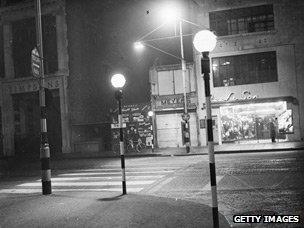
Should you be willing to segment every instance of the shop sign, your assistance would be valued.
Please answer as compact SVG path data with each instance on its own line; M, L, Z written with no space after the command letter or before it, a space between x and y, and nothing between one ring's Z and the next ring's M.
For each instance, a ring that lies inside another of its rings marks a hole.
M224 98L216 98L213 96L211 97L213 98L211 98L213 102L227 102L231 101L246 100L252 100L257 98L259 96L257 95L252 95L250 91L244 90L241 94L237 95L236 93L232 92L226 97Z
M6 85L7 91L8 93L13 94L21 93L38 91L39 89L39 82L37 81L28 81L26 82L16 82ZM45 84L46 84L46 88L51 89L58 89L60 86L60 79L54 79L52 80L47 80Z
M183 94L177 94L175 95L170 95L156 96L154 102L155 102L155 106L157 110L168 109L184 108L184 99ZM194 93L188 93L187 96L187 107L190 108L196 108L196 100L197 102L196 94Z

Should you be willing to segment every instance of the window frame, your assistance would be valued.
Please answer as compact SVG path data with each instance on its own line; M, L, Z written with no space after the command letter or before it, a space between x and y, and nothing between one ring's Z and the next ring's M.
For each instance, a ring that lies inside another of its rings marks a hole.
M254 33L271 31L275 30L273 4L265 4L256 6L231 9L226 10L216 11L209 12L209 25L210 29L216 32L217 36L229 36L239 34Z
M214 88L229 86L237 86L251 84L270 83L278 81L278 69L277 54L276 50L270 50L266 51L250 53L245 53L232 55L222 56L217 56L211 57L213 84ZM232 66L230 70L228 66Z

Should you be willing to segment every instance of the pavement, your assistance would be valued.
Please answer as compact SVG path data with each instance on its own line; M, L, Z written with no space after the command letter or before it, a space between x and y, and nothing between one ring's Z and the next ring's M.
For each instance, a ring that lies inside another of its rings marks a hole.
M218 145L214 145L215 154L234 153L264 152L282 151L299 150L304 150L304 141L286 142L279 142L273 143L266 141L262 142L252 143L234 143ZM83 156L83 154L72 154L57 158L51 157L52 170L70 169L74 169L92 167L100 165L100 161L108 158L119 157L119 153L115 155L111 152L106 152L101 154L89 157L88 155ZM0 176L15 175L13 176L25 175L29 176L36 175L37 170L40 170L40 163L39 159L29 159L31 160L8 158L2 158L0 161ZM190 153L186 153L185 147L163 148L151 149L147 149L139 153L126 153L125 156L128 157L161 156L183 156L204 155L208 155L208 147L204 146L205 147L191 147Z
M39 194L0 195L0 208L5 208L6 213L0 213L0 228L13 227L133 227L205 227L207 228L212 227L212 211L210 206L204 204L172 198L135 194L121 195L116 192L54 192L52 195L46 196ZM215 153L232 153L249 152L299 150L304 149L304 142L279 142L277 143L233 144L215 145ZM100 161L106 161L108 158L85 158L81 159L75 158L68 158L64 159L55 159L51 161L52 170L79 169L88 167L93 168L100 166ZM209 149L205 147L192 147L189 154L185 153L185 148L167 148L148 151L143 155L135 154L129 156L173 156L207 154ZM28 162L12 163L7 177L24 176L40 176L40 162L34 162ZM220 213L219 217L220 223L220 227L230 227L224 216Z
M0 200L0 208L6 207L4 213L0 213L0 228L28 227L106 227L111 227L150 228L158 228L165 227L169 228L204 227L208 228L213 227L212 215L212 211L210 207L205 205L178 199L140 195L120 195L116 192L70 193L58 193L46 196L40 194L28 195L9 196L5 203ZM221 228L231 227L223 215L219 214L219 223Z
M247 142L229 143L225 143L221 145L215 144L214 147L215 154L229 153L256 152L278 151L299 150L304 150L304 141L278 141L275 143L270 142L270 140L256 140L254 141ZM136 152L126 152L125 155L126 157L148 156L172 156L195 155L208 155L208 146L197 146L195 147L191 147L190 153L186 153L185 147L175 147L157 148L153 149L149 148L141 151L140 153ZM101 157L112 157L119 156L119 153L117 153L113 156L112 150L107 152L103 152L96 154L85 153L81 153L65 154L63 158L78 158Z
M304 150L304 141L284 142L280 142L272 143L264 140L259 142L257 141L253 143L227 143L220 145L214 145L214 150L215 154L231 153L254 152L282 151L297 150ZM171 156L192 155L204 155L208 154L208 147L191 147L190 153L186 153L185 147L180 147L178 148L165 148L155 149L153 154L157 154L160 156Z

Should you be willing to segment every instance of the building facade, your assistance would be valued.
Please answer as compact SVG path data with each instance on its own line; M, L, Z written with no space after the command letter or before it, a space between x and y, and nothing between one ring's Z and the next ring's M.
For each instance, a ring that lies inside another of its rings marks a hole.
M235 142L242 143L255 142L271 142L272 126L274 126L276 141L298 141L304 139L304 92L302 88L304 84L303 64L304 60L303 49L303 27L304 17L302 13L304 6L303 1L230 1L226 0L212 1L196 1L192 4L193 20L205 28L209 28L218 36L216 47L210 54L212 109L214 142L219 144ZM182 91L174 88L182 88L181 76L168 66L153 68L150 72L150 78L152 94L152 106L156 111L156 117L157 139L159 147L167 147L182 146L181 117L183 100L177 98L182 96ZM189 97L193 92L194 102L190 117L191 146L199 145L203 146L207 145L206 134L206 112L203 81L200 62L201 54L193 49L194 57L193 72L190 77L194 86L187 90Z
M183 136L183 125L185 121L181 118L184 112L184 98L183 94L184 88L182 78L182 73L181 64L177 64L175 65L155 66L150 69L151 97L151 103L152 109L155 113L154 118L155 139L156 146L161 148L166 147L183 147L185 144ZM198 122L197 107L198 103L197 92L197 82L193 64L187 64L185 75L185 85L187 97L187 111L190 118L188 122L189 124L191 145L195 146L199 146L198 133Z
M304 134L304 94L302 88L304 84L303 65L304 58L303 51L303 26L304 18L302 13L304 6L303 1L229 1L222 0L218 1L200 1L199 10L193 9L197 16L197 23L212 30L218 36L216 48L210 53L211 65L211 77L212 113L219 130L215 136L220 143L250 141L259 142L263 141L270 142L271 122L276 126L276 137L278 141L292 141L303 140ZM204 91L203 81L200 70L200 53L194 52L194 56L196 69L198 89L198 115L200 120L205 118ZM206 146L206 128L200 128L200 140Z
M31 59L30 55L31 51L36 45L35 12L33 1L1 1L0 15L1 19L1 75L0 84L1 124L1 138L2 142L1 151L2 156L35 157L39 157L40 128L39 115L39 79L33 77L31 70ZM49 90L48 97L48 124L49 140L53 156L60 154L70 152L70 141L68 121L67 84L69 74L67 44L66 22L65 13L64 2L60 1L44 1L42 14L43 27L45 68L46 82L46 86Z
M96 50L96 34L91 34L98 29L87 26L97 18L91 15L95 13L99 15L104 3L91 5L79 0L42 0L41 4L42 12L42 29L44 57L44 64L47 92L46 96L47 108L47 119L48 135L51 153L51 157L86 155L99 155L111 147L110 117L108 122L107 115L109 108L100 97L105 97L103 93L105 87L111 86L104 80L108 73L96 63L98 59L92 50ZM0 7L0 95L1 117L0 157L39 158L40 136L39 85L39 79L34 77L31 71L31 52L36 46L35 10L34 1L30 0L2 0ZM97 66L99 71L92 71Z

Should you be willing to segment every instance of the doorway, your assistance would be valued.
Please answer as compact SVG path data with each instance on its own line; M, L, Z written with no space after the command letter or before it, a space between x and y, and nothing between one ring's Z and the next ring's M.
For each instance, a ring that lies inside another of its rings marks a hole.
M40 154L40 117L39 94L38 92L30 92L32 93L13 94L14 123L15 127L15 133L14 137L15 147L15 156L22 158L39 158ZM50 147L51 156L55 157L59 155L61 151L62 140L61 137L61 122L59 89L55 90L49 90L46 96L47 112L47 123L48 139Z

